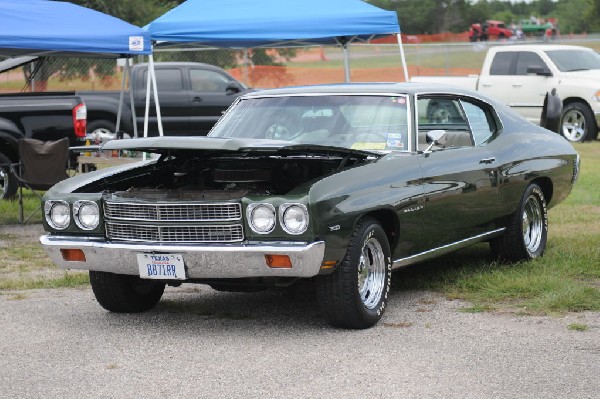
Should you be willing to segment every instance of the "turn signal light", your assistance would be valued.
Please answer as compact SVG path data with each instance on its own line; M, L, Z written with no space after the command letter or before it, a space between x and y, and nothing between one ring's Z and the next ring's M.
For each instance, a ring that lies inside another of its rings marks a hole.
M265 255L265 258L267 266L271 268L292 268L292 266L291 259L286 255Z
M61 249L60 251L64 260L67 261L73 261L84 262L86 261L85 254L81 249Z

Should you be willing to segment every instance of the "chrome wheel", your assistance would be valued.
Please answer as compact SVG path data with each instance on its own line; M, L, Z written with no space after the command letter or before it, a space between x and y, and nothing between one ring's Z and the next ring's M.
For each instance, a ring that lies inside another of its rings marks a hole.
M386 278L386 266L385 259L382 247L377 239L372 237L364 243L358 266L358 289L361 300L367 309L374 309L379 303L385 288Z
M535 253L539 247L542 240L544 228L544 220L542 208L536 196L530 194L525 205L522 217L522 228L524 243L527 250L531 253Z
M586 134L586 124L585 117L582 112L577 109L572 109L565 113L563 118L562 127L561 127L563 136L568 140L573 142L577 142L581 141L585 138Z

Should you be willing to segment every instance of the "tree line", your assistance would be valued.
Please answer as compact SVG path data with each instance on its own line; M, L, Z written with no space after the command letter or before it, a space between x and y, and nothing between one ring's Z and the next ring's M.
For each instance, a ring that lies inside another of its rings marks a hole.
M554 18L558 19L558 26L561 33L583 33L600 32L600 0L534 0L530 2L520 1L516 2L495 0L441 0L368 0L369 3L384 9L396 11L398 16L402 33L410 34L427 34L447 32L465 32L471 24L491 19L504 21L508 26L512 23L518 24L521 20L535 17L539 19Z

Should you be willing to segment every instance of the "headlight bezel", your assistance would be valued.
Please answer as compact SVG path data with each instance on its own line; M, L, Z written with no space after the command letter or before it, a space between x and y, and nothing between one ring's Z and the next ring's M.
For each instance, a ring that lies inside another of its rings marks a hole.
M263 235L272 233L275 228L277 224L277 213L275 208L272 204L268 203L254 203L247 206L247 216L248 224L251 229L254 233ZM270 224L268 229L262 229L256 226L254 213L261 209L267 209L272 216L272 220Z
M47 200L44 204L44 211L45 219L48 225L52 228L56 230L66 230L71 224L71 207L67 201L59 200ZM53 218L53 211L57 209L57 206L62 206L66 207L66 211L67 218L64 224L57 223Z
M287 233L293 235L301 235L305 233L308 229L310 219L308 209L305 204L299 203L285 203L279 206L279 218L280 224L283 230ZM292 209L298 209L303 216L304 214L304 223L301 229L298 230L290 228L290 227L286 221L286 214Z
M86 231L90 231L95 229L99 226L101 217L100 216L100 208L96 202L87 200L78 200L73 203L73 214L74 220L77 226L81 229ZM89 226L84 223L81 219L81 213L84 208L90 206L95 209L96 213L97 220L93 226Z

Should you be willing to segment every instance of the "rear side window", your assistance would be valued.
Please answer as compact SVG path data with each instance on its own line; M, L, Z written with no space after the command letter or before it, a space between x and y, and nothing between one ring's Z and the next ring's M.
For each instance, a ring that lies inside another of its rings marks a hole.
M490 140L496 130L496 126L492 115L478 105L465 101L461 101L461 103L469 123L474 143L477 146L485 143Z
M490 75L513 75L513 69L518 52L500 52L495 55L490 69Z
M183 90L183 79L182 74L180 69L157 69L155 71L157 83L157 88L159 92L162 91L164 92L169 91L179 91ZM147 82L147 69L143 75L143 83Z

